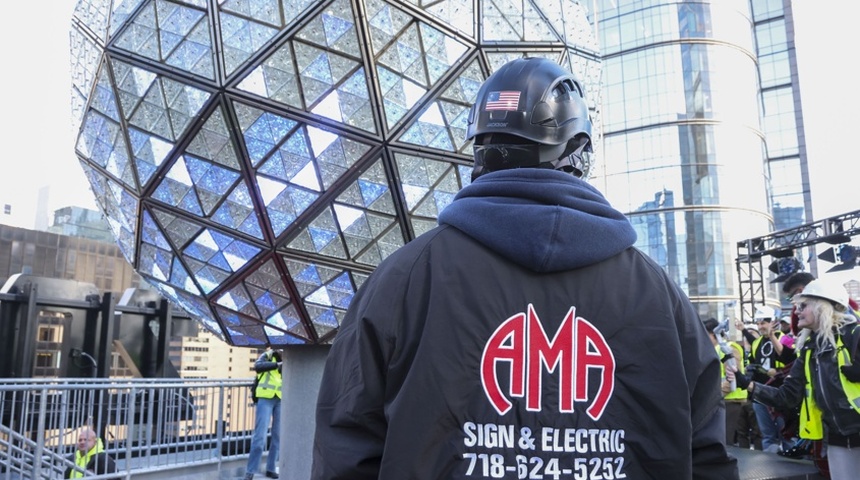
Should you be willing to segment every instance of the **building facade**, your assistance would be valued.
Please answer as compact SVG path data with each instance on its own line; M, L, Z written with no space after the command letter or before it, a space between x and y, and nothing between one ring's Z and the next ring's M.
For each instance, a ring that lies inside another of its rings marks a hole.
M45 230L62 235L80 237L96 240L109 243L114 243L114 239L109 226L102 213L98 211L75 206L69 206L58 209L54 212L52 225Z
M14 274L23 273L52 278L77 280L94 284L99 290L121 292L127 288L142 286L140 277L136 274L116 244L80 237L33 230L0 224L0 286Z
M95 286L94 291L121 293L130 288L147 288L146 283L136 274L115 243L95 240L90 238L38 231L0 224L0 285L4 285L14 274L23 273L41 277L71 280ZM259 350L230 346L215 336L201 329L199 336L178 336L170 339L170 360L181 377L218 379L233 378L254 378L253 363L259 355ZM37 314L38 325L35 331L35 355L33 367L33 377L62 377L61 358L65 354L63 346L72 326L72 318L54 308L44 306ZM135 372L121 351L114 348L111 357L111 378L134 377ZM68 222L58 222L67 226L81 226L80 219L93 218L90 214L72 211ZM73 228L76 235L91 233L98 228ZM65 215L66 210L59 209L56 216ZM82 301L82 297L63 299Z
M592 180L615 206L627 214L639 233L638 246L651 255L688 294L703 318L726 316L738 295L735 261L738 241L812 221L800 99L795 82L797 77L790 0L741 0L705 2L598 0L591 17L597 26L603 63L602 78L603 145L598 145L600 160ZM778 306L778 285L765 279L768 300Z
M184 336L172 338L170 342L170 359L182 378L195 379L252 379L255 375L253 365L263 350L238 347L230 345L208 331L201 329L197 336Z

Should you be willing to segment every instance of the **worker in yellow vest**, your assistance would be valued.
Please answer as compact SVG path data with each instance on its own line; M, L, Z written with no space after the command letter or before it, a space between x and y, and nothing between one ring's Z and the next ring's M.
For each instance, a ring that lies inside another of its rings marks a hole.
M734 445L738 442L736 434L742 414L743 406L747 400L747 391L734 385L727 379L726 370L726 363L731 359L735 360L738 369L744 370L745 357L743 347L736 342L719 337L718 329L719 323L716 318L708 318L704 324L717 354L721 360L721 376L722 382L721 386L726 410L726 445ZM731 348L731 353L726 353L721 343Z
M279 478L277 466L280 440L280 415L282 380L282 357L280 352L274 350L271 345L267 344L266 349L255 362L254 367L257 374L254 394L256 406L255 424L249 458L246 468L245 480L251 480L257 472L267 443L267 434L271 422L271 441L265 475L269 478Z
M71 467L66 470L63 478L80 478L94 474L103 474L116 473L117 469L114 460L104 450L103 442L92 428L85 426L80 429L76 445L76 450L71 460L75 463L75 467Z

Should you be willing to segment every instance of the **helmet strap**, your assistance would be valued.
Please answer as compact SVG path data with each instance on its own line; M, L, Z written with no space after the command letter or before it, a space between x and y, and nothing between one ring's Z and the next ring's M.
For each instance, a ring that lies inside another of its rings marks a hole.
M472 175L473 181L481 175L490 172L518 168L539 166L539 145L532 143L525 143L521 144L502 144L474 145L474 165Z
M572 174L578 178L582 177L584 171L585 163L583 156L586 151L590 151L590 141L586 136L583 140L578 136L571 140L571 143L578 143L570 153L565 153L559 158L548 163L553 169Z

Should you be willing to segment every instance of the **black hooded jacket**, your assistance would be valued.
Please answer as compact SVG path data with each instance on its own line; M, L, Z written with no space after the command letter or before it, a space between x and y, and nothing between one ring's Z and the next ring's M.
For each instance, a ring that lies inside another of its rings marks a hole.
M439 217L439 226L401 248L381 263L355 296L328 357L318 401L312 479L386 480L523 478L738 479L736 461L726 454L719 362L704 327L686 296L653 261L633 246L636 235L625 216L613 209L597 190L573 176L552 170L519 169L487 173L461 191Z

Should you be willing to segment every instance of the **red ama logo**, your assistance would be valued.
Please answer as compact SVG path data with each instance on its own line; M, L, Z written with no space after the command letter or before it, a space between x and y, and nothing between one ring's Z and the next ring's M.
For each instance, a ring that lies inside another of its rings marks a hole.
M541 411L542 375L544 367L549 372L556 372L560 380L559 411L563 413L574 413L574 402L588 402L588 379L590 374L600 375L600 385L585 412L595 421L601 417L614 390L615 359L601 332L585 319L575 316L575 307L571 307L552 340L549 339L533 307L530 303L527 313L519 313L507 319L496 329L484 348L481 364L481 379L484 390L490 402L499 414L503 415L511 409L512 404L500 387L498 379L500 363L508 363L510 379L509 397L525 397L527 411Z

